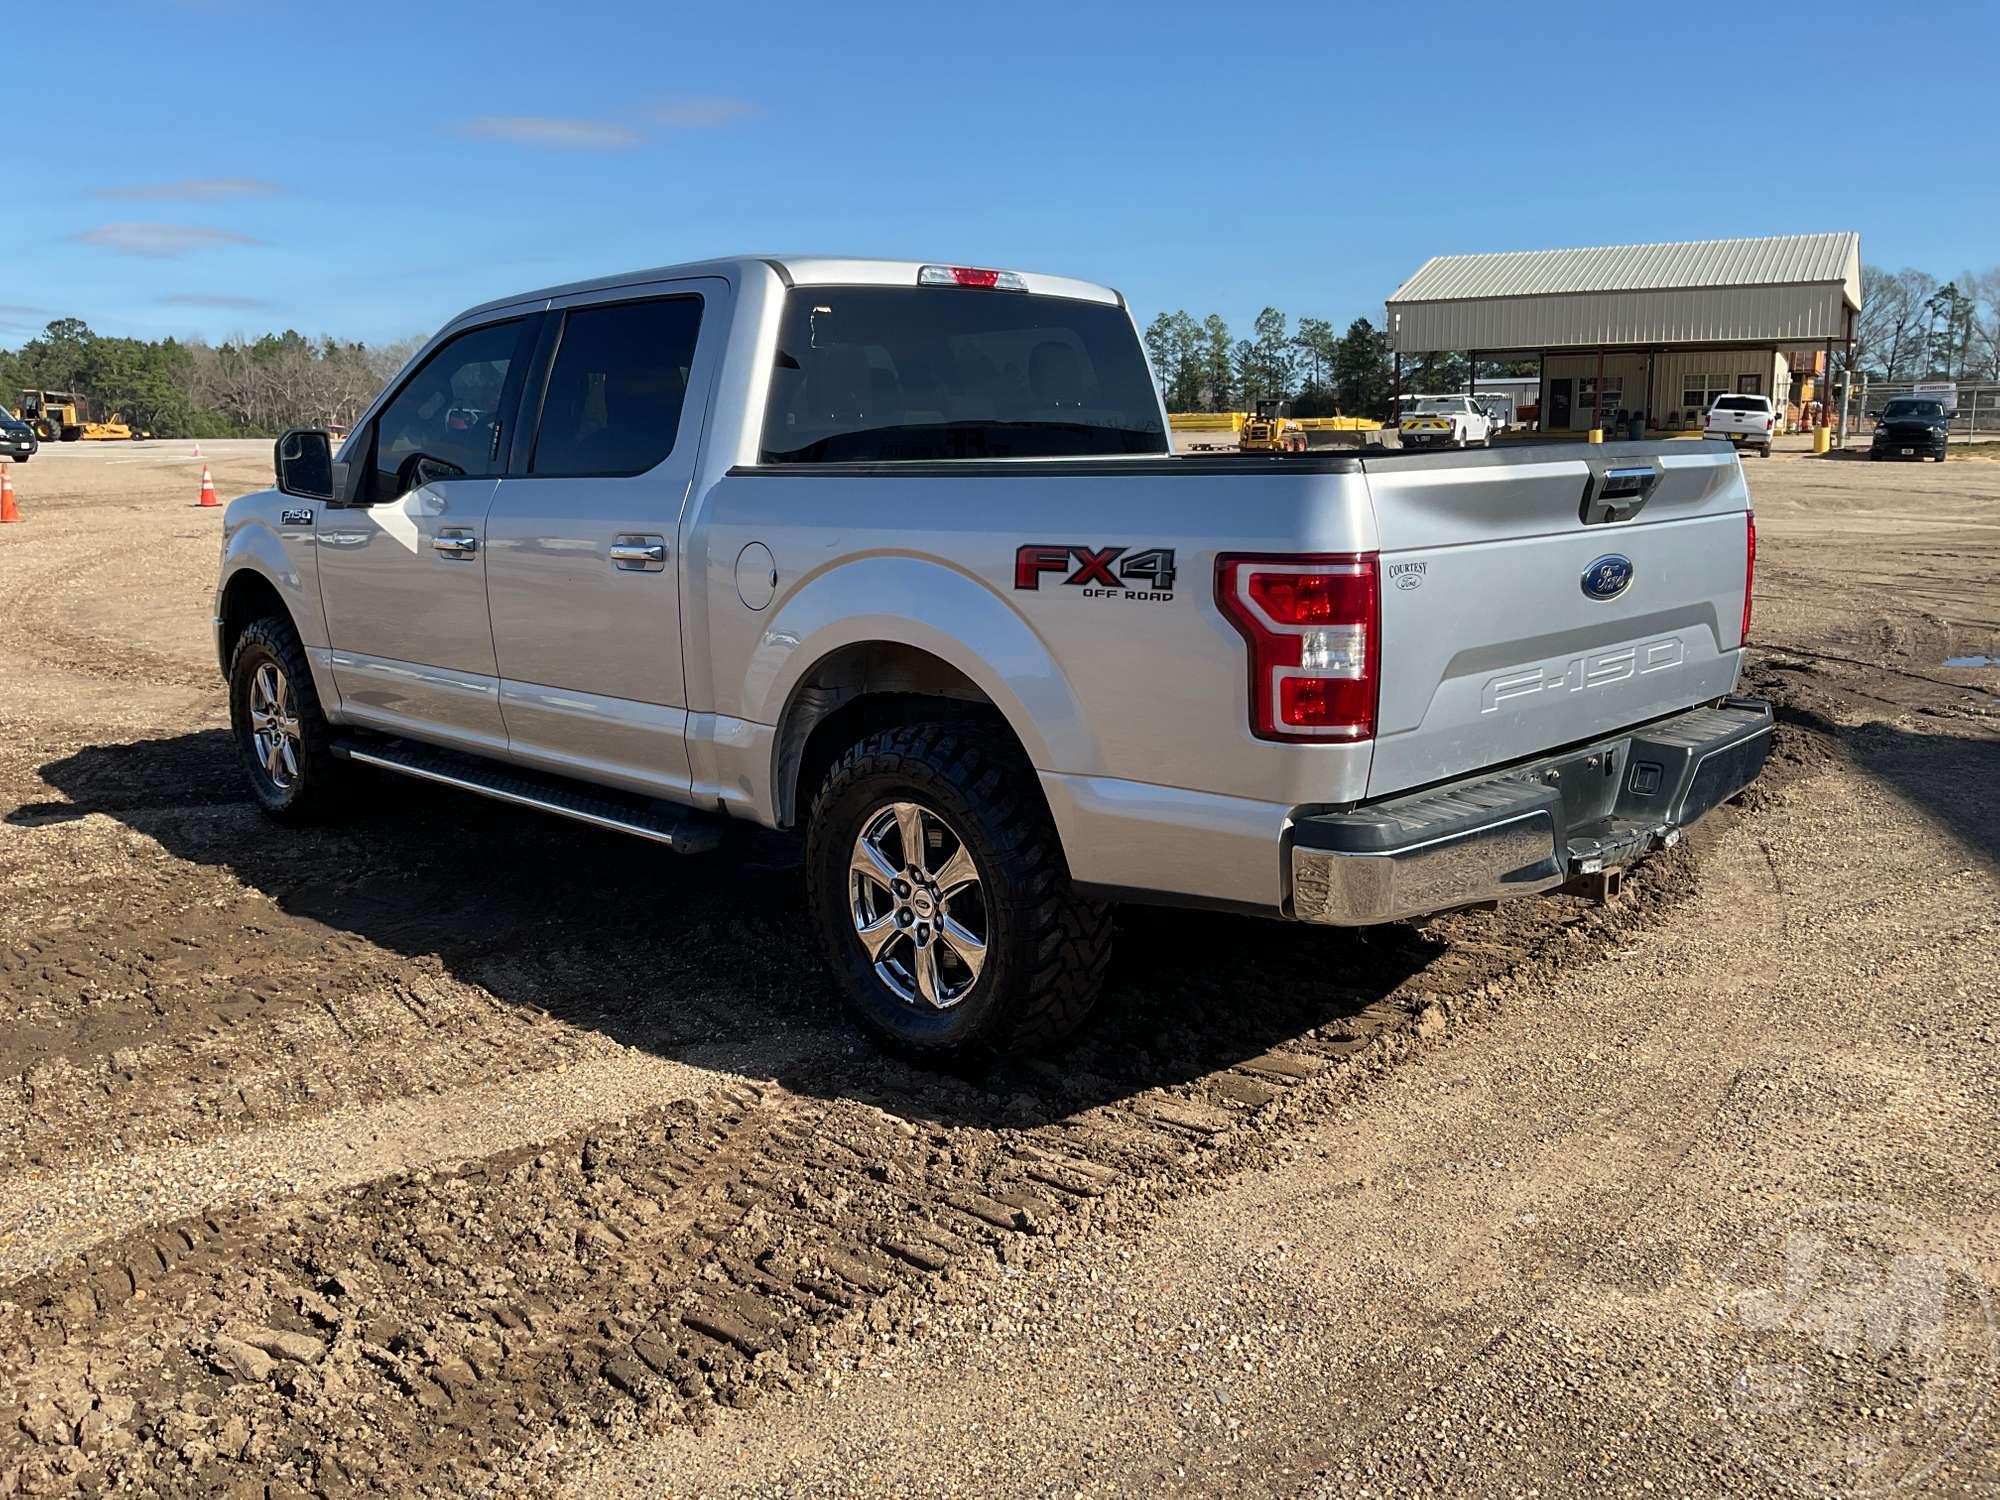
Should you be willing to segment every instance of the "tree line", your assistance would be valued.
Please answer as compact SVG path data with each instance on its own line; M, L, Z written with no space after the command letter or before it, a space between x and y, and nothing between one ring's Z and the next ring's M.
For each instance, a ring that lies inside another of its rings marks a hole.
M1366 318L1356 318L1342 334L1328 320L1302 316L1294 329L1282 311L1268 306L1257 315L1250 336L1237 338L1219 313L1198 320L1184 310L1157 315L1144 331L1146 348L1170 412L1251 410L1263 398L1288 401L1295 416L1345 415L1386 419L1396 388L1393 355L1388 335ZM1465 390L1469 369L1463 353L1410 355L1404 362L1401 389L1404 395ZM1481 359L1478 374L1482 377L1535 373L1536 361Z
M16 351L0 350L0 395L11 410L23 389L75 392L84 396L93 420L118 416L135 428L162 437L273 436L290 426L349 425L423 341L418 337L383 345L304 336L293 330L212 344L197 340L147 340L99 335L77 318L57 319Z
M1872 265L1863 269L1862 307L1855 326L1854 367L1878 380L1948 379L1981 382L2000 381L2000 265L1981 273L1967 272L1943 283L1926 271L1910 268L1893 272Z
M220 342L100 336L79 319L62 318L14 351L0 350L0 397L10 409L25 388L83 393L96 419L119 415L136 428L164 437L271 436L293 425L350 424L423 341L418 336L386 344L307 337L293 330ZM1296 414L1387 417L1395 385L1389 336L1363 316L1339 332L1329 320L1301 316L1294 327L1282 311L1266 306L1247 336L1237 336L1219 314L1160 313L1145 329L1144 342L1170 411L1250 410L1261 398L1287 400ZM1878 380L1951 379L2000 382L2000 266L1944 281L1922 270L1866 267L1853 355L1855 367ZM1464 390L1468 371L1463 354L1441 353L1407 357L1402 380L1403 394ZM1481 360L1479 375L1532 374L1535 361Z

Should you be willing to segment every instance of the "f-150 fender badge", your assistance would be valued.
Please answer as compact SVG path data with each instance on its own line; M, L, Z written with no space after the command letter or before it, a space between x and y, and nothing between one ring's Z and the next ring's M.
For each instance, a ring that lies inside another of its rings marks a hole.
M1625 591L1633 580L1635 570L1632 562L1622 555L1608 554L1593 560L1584 570L1580 579L1583 592L1592 599L1603 601L1614 599Z
M1071 544L1030 544L1017 548L1014 585L1017 590L1039 591L1045 575L1061 573L1063 586L1080 588L1083 597L1150 602L1171 601L1176 579L1175 554L1172 548L1093 547Z
M314 519L314 512L309 509L286 509L281 512L281 524L288 526L311 526Z

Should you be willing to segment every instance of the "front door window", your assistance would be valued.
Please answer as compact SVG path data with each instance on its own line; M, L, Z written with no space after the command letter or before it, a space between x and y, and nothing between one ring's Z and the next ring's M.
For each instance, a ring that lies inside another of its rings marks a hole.
M394 499L434 477L481 477L499 472L503 398L510 368L526 354L519 348L530 322L518 319L470 330L441 346L382 411L375 424L376 438L366 498L373 503Z

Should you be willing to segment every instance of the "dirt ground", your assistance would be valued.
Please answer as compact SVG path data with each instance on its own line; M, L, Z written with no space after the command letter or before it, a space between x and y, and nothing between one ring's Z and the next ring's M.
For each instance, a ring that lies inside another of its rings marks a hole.
M207 627L221 513L194 507L201 468L181 443L53 449L14 471L24 520L0 536L0 1493L901 1494L2000 1494L2000 1190L2000 668L1942 664L2000 654L2000 463L1884 466L1793 454L1748 462L1761 546L1751 689L1781 704L1782 736L1764 781L1599 907L1569 896L1357 934L1180 913L1128 912L1102 1016L1064 1057L958 1081L887 1062L849 1033L811 956L791 848L750 832L689 861L572 825L385 780L347 823L301 836L264 823L241 786ZM208 446L225 497L267 482L268 444Z

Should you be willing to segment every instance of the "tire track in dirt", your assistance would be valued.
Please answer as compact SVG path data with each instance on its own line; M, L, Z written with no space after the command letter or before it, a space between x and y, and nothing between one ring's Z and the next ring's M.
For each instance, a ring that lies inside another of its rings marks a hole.
M14 587L0 594L0 618L8 619L10 649L22 652L21 667L30 665L75 677L113 683L142 681L152 685L213 689L218 683L217 672L192 665L182 657L158 651L128 637L106 636L73 623L72 612L94 593L83 586L92 576L108 570L115 556L93 551L86 556L51 560L28 554L35 565L22 574Z
M1357 971L1347 1011L1266 1051L1244 1046L1251 1011L1199 1010L1204 976L1092 1038L1064 1069L1026 1067L974 1085L872 1062L835 1088L735 1087L539 1146L272 1207L223 1209L103 1242L58 1268L7 1287L14 1356L0 1374L45 1440L8 1455L24 1481L67 1473L144 1487L213 1489L271 1474L330 1493L344 1486L495 1488L528 1478L548 1431L584 1421L612 1431L696 1418L708 1403L738 1404L792 1383L829 1353L909 1324L932 1297L956 1294L1093 1226L1257 1157L1288 1122L1324 1111L1443 1026L1447 1013L1486 1008L1525 972L1614 939L1676 898L1692 867L1684 851L1657 863L1629 906L1606 911L1552 902L1521 932L1485 913L1446 921L1451 934L1389 984ZM1230 1060L1151 1087L1112 1076L1159 1077L1159 1057L1135 1064L1132 1053L1169 1010L1191 1017L1201 1055ZM1251 1008L1291 980L1246 975L1230 999Z

